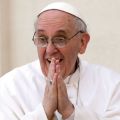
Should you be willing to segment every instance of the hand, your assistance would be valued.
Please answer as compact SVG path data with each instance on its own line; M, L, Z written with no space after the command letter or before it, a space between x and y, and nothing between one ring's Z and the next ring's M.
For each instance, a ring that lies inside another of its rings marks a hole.
M54 117L54 112L56 111L57 107L57 81L56 83L57 78L57 74L55 72L55 59L53 58L50 65L48 75L47 79L48 77L48 80L52 80L52 84L51 84L47 81L44 95L43 104L44 109L49 120L52 119L53 115Z
M58 93L58 108L59 114L60 112L63 118L64 119L68 118L73 112L74 111L74 107L70 100L69 100L67 92L66 86L63 79L62 80L62 76L59 74L57 81L57 87L58 91L57 89ZM58 65L57 64L56 68L59 73L60 73L60 66Z
M44 95L43 104L44 109L49 120L53 117L55 111L58 110L59 113L61 113L62 117L65 119L69 117L72 113L74 111L74 107L70 101L67 94L67 90L64 82L62 78L60 68L59 61L54 59L55 58L53 58L50 65L48 75L48 79L53 81L52 82L52 84L48 83L50 82L47 82Z

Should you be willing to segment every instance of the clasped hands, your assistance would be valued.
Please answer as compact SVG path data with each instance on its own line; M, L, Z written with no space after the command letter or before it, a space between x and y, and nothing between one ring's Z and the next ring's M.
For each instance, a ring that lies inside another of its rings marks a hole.
M49 68L48 74L47 78L50 80L52 80L52 82L47 82L46 85L44 96L43 102L43 106L48 119L49 120L51 120L53 117L56 110L61 114L63 119L65 119L69 117L73 112L74 111L74 107L70 100L69 100L67 92L66 86L63 79L62 79L60 67L59 62L59 60L57 60L54 58L52 58Z

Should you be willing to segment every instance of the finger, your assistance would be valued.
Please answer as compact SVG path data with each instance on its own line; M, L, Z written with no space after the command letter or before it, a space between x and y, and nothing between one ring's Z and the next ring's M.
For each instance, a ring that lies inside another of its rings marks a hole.
M48 84L48 82L45 87L45 93L48 93L49 89Z
M46 86L50 86L52 84L52 80L48 78L46 78Z
M59 76L60 74L60 65L58 63L56 66L56 72Z
M54 73L52 80L47 78L46 77L47 84L48 86L53 85L57 86L56 85L56 82L58 77L58 73Z
M49 68L48 75L48 79L51 80L53 79L53 76L55 72L55 58L52 58Z
M67 92L67 89L63 79L62 78L61 74L60 76L59 74L57 81L58 97L58 99L60 103L61 103L67 100L68 102L69 100Z
M48 88L49 89L57 89L57 82L58 74L56 73L54 73L52 81L51 79L50 81L47 77L46 79L47 83L46 81L47 85L46 83L46 90ZM52 87L53 88L51 88L51 87Z
M55 90L57 93L57 82L58 74L56 72L53 77L52 83L51 86L54 92Z
M59 76L57 80L58 92L58 110L61 114L64 119L68 118L73 112L74 111L74 107L72 103L71 102L68 97L67 90L66 86L61 76Z
M63 80L61 75L59 75L57 81L58 93L60 97L62 96L66 96L67 95L67 91L66 86L64 82L64 80Z
M59 64L59 60L57 58L55 62L57 64Z
M51 118L56 110L57 108L57 89L56 84L57 74L54 74L53 79L53 80L52 84L50 84L47 82L44 95L43 104L46 114L48 118L48 119L52 119Z
M55 72L53 78L52 83L55 84L56 84L57 78L58 78L58 74L56 73Z

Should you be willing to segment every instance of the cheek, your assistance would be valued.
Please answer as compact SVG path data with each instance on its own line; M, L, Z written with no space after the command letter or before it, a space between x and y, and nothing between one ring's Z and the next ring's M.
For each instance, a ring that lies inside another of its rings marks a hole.
M38 56L41 64L42 63L44 62L43 58L44 60L44 55L45 51L41 49L37 48Z
M76 61L78 54L77 52L73 51L71 51L71 52L67 54L66 62L68 63L66 63L69 68L74 67L74 65Z
M65 62L65 68L67 72L71 72L74 68L74 66L76 62L77 57L79 52L79 50L74 47L70 47L70 49L68 49L64 52Z
M74 61L75 62L79 52L79 48L77 48L73 46L71 46L70 49L66 50L66 54L65 52L67 61L69 61L69 65L71 62L71 65Z
M37 48L38 55L41 68L42 71L45 76L47 75L47 67L45 59L44 60L45 50L43 49L39 49Z

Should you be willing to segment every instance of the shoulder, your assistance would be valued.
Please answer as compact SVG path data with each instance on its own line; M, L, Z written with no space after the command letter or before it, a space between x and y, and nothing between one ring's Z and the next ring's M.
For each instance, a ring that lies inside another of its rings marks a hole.
M27 64L20 67L18 67L7 73L0 78L0 84L4 84L5 83L9 84L9 82L13 82L14 80L14 82L20 80L21 78L21 82L23 80L27 80L29 78L30 79L34 77L35 75L36 77L39 76L39 77L43 75L42 74L40 67L39 60L36 60L32 62Z
M26 105L29 101L29 99L33 99L33 94L35 96L37 96L34 98L35 100L39 97L42 96L42 92L40 92L44 90L45 83L44 76L42 74L40 67L39 61L38 60L33 62L20 67L16 68L3 76L0 79L0 100L6 101L6 104L9 104L9 100L6 99L18 99L20 98L24 103L26 100Z
M105 83L117 84L120 83L120 74L112 70L101 65L93 64L89 64L89 63L85 61L81 61L81 67L82 77L85 77L86 76L96 81L99 81Z

